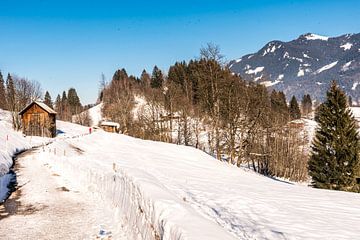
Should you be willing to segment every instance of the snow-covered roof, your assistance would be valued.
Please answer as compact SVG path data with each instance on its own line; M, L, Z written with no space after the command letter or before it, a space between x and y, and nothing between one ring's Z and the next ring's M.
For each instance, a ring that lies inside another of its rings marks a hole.
M104 122L101 122L101 126L111 126L119 128L120 126L120 124L115 122L106 121L102 121Z
M56 111L55 111L44 103L42 102L36 101L31 102L29 105L27 105L21 112L20 110L19 115L21 115L30 108L33 104L37 104L40 107L47 112L51 114L56 114Z

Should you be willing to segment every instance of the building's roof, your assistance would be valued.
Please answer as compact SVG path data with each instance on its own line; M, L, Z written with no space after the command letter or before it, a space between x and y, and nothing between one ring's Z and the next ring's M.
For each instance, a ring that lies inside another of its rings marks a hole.
M120 126L120 124L115 122L103 121L102 123L101 121L101 126L110 126L119 128Z
M42 102L36 101L31 102L29 105L27 105L21 112L20 110L19 115L23 115L23 113L27 111L33 104L36 104L44 110L50 114L56 114L56 112L51 108L44 103Z

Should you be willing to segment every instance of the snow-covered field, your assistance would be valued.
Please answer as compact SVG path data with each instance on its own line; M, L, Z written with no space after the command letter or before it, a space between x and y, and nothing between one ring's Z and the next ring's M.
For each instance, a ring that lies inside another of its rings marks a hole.
M128 227L128 236L140 239L155 239L157 235L167 239L231 239L229 232L234 238L245 239L360 239L360 226L356 223L360 222L360 194L315 189L304 186L278 181L219 162L210 156L193 148L157 142L140 140L126 136L98 131L93 134L78 138L71 138L55 142L41 155L43 160L47 162L68 179L75 184L105 198L119 213Z

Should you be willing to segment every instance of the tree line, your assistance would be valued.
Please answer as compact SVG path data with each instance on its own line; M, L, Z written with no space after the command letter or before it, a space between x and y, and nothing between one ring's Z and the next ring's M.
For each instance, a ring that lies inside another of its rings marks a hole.
M213 155L218 159L237 166L246 166L264 175L282 177L297 181L307 180L307 166L308 152L305 145L309 140L300 127L295 124L291 124L291 121L310 114L312 101L309 95L304 96L300 106L294 96L287 105L285 93L273 90L270 94L264 85L245 81L239 76L232 73L222 61L222 57L217 46L209 45L200 51L200 57L189 61L177 62L165 73L155 66L151 74L144 70L139 78L134 76L128 75L125 69L120 69L115 72L110 82L102 85L100 99L103 103L103 116L108 119L120 123L121 133L141 138L192 146L203 150Z
M42 95L42 91L40 83L36 81L30 80L16 76L13 76L9 73L7 76L5 82L1 71L0 74L0 108L11 112L13 127L14 129L19 130L21 126L21 120L18 114L23 108L33 101L39 99Z
M19 130L21 127L21 120L18 114L20 111L33 101L36 101L42 99L43 93L40 83L36 81L16 76L12 76L9 72L4 82L4 78L0 70L0 109L11 111L12 120L14 129ZM62 120L76 122L85 125L90 125L88 114L77 115L87 109L87 107L82 105L78 96L75 88L70 88L67 92L63 91L62 96L58 95L54 103L49 92L45 91L44 103L56 111L57 111L57 119Z

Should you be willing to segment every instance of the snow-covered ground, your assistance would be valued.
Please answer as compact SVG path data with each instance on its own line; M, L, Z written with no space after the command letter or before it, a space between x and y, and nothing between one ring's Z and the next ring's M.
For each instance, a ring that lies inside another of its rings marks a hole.
M41 148L21 155L17 158L18 176L17 178L19 187L3 205L0 205L0 239L15 240L24 239L45 239L50 240L65 239L69 240L86 239L114 239L127 239L123 232L116 232L112 229L121 229L121 219L115 217L118 215L100 198L96 198L86 192L79 189L75 188L62 177L62 173L54 172L49 165L40 160L36 157L42 150Z
M88 128L58 120L57 125L60 134L48 145L35 152L27 158L23 176L37 178L38 172L34 169L41 169L46 165L52 176L56 176L55 183L46 172L38 177L44 179L49 179L48 185L44 184L43 191L34 191L34 187L41 185L41 181L34 186L31 180L27 185L25 180L20 180L20 184L25 184L24 204L33 204L49 202L49 210L43 210L44 214L60 211L56 206L56 191L47 192L49 188L56 189L60 186L66 186L71 192L60 193L60 204L70 200L70 211L63 214L70 214L73 204L83 205L85 214L74 215L73 221L74 225L64 225L64 231L70 226L70 232L76 231L76 226L86 232L89 226L97 226L103 222L107 222L106 228L111 230L115 236L120 233L131 239L360 239L360 233L360 194L314 189L309 187L276 180L220 162L205 153L194 148L165 143L142 140L118 134L107 133L101 130L88 135ZM28 138L22 138L20 134L6 130L13 135L19 135L19 147L27 146ZM316 126L313 121L305 120L305 129L311 133ZM38 217L43 217L40 210L36 215L26 217L26 222L36 222ZM14 217L5 221L11 226L22 219ZM61 217L54 216L55 221L68 221L68 215ZM48 222L44 221L41 226L53 226ZM88 233L95 234L99 229ZM99 213L99 219L93 217ZM91 211L92 206L98 210Z
M41 159L63 174L65 178L78 186L103 197L117 210L127 226L127 234L133 238L154 239L158 235L167 239L230 239L228 233L240 239L360 239L360 226L356 223L360 222L360 194L314 189L306 186L296 185L270 179L252 172L243 170L218 161L205 153L190 147L180 146L158 142L140 140L126 136L99 131L81 138L70 138L50 144L47 150L41 154Z
M88 133L88 128L79 126L75 128L73 127L74 125L70 123L61 121L57 121L58 135L57 139L44 138L38 137L24 137L21 132L17 132L12 129L11 118L10 112L6 111L0 109L0 203L8 194L8 189L7 187L12 177L12 174L7 174L13 163L13 157L15 154L27 149L29 149L35 146L40 146L45 144L49 142L64 138L69 138L84 135Z

